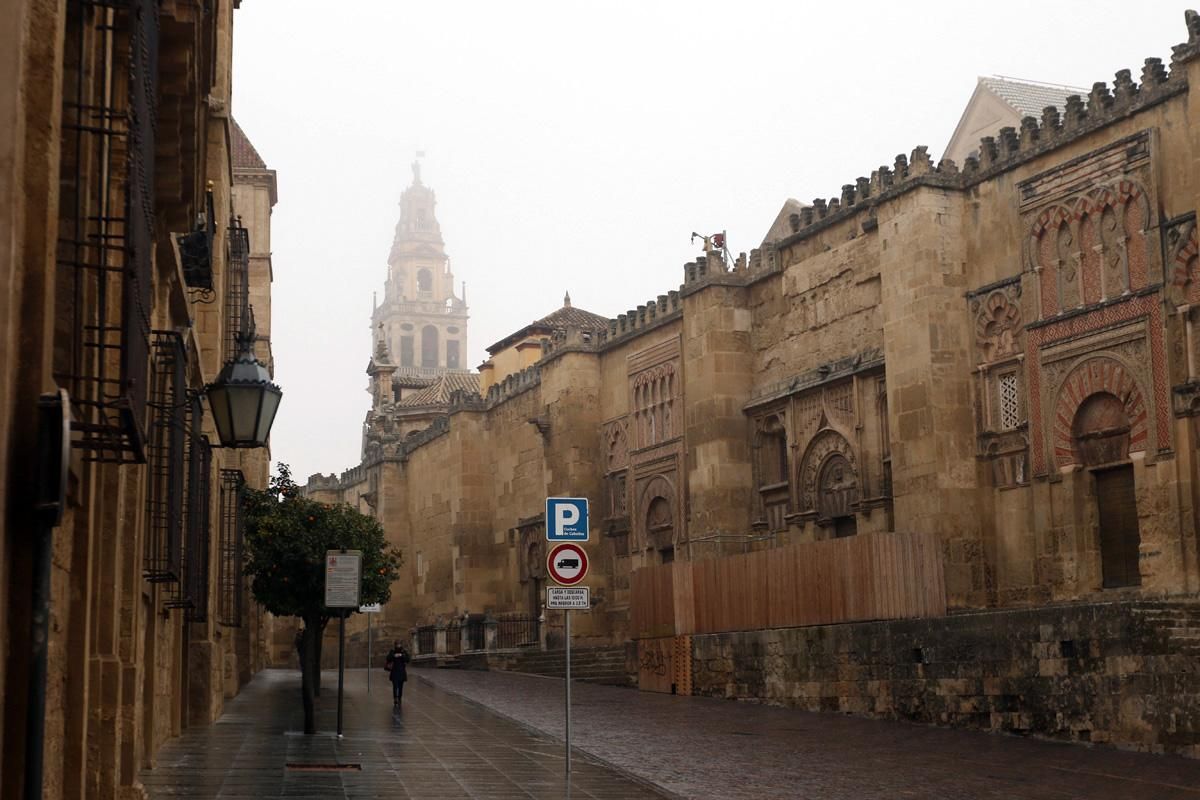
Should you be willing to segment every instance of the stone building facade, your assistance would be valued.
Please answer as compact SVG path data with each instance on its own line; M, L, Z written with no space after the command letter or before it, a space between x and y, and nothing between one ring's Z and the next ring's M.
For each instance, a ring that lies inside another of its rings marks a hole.
M794 702L811 695L815 707L1086 737L1090 725L1087 695L1055 709L1056 690L999 688L1001 676L1049 681L1081 669L1117 693L1097 740L1199 753L1200 689L1188 669L1188 619L1200 585L1197 539L1198 347L1195 317L1200 296L1195 215L1200 198L1200 18L1188 12L1187 38L1168 63L1148 58L1136 80L1130 70L979 142L979 157L934 163L923 146L844 185L838 196L799 206L761 249L730 263L713 251L684 266L683 285L611 319L603 331L570 322L542 333L537 355L491 353L479 394L458 393L426 429L388 443L341 477L312 476L309 493L332 502L372 494L374 512L405 555L405 571L382 618L397 636L420 624L523 610L538 616L545 576L543 501L549 495L587 496L592 502L592 610L572 624L581 644L616 644L631 638L634 572L658 565L858 536L916 533L934 540L950 615L943 624L847 636L847 642L896 642L880 662L918 698L914 703L838 701L840 687L883 696L880 679L845 653L803 676L778 672L808 639L765 632L694 638L691 653L696 692ZM972 614L1035 609L1011 616L1013 652L998 648L989 675L955 648L990 628ZM955 653L940 673L891 663L926 649L910 637L937 635L940 653ZM1175 716L1130 711L1152 701L1136 687L1174 681ZM939 692L966 696L954 714L905 713ZM1163 658L1120 662L1118 649L1145 645ZM1123 645L1112 620L1133 620L1140 634ZM1136 610L1150 602L1185 604L1148 614Z
M270 366L270 213L276 197L275 178L229 115L234 3L18 1L5 4L5 25L0 26L0 360L0 701L0 798L23 797L29 753L42 753L43 798L141 798L139 771L152 767L159 747L183 728L215 720L227 699L266 662L272 622L251 603L241 575L238 500L242 487L267 481L267 453L219 449L204 393L253 319L257 356ZM36 568L44 562L49 575L48 617L35 605ZM62 473L48 472L56 434L68 444ZM48 656L45 682L29 667L40 642ZM31 737L30 719L45 729ZM43 617L47 632L33 635Z

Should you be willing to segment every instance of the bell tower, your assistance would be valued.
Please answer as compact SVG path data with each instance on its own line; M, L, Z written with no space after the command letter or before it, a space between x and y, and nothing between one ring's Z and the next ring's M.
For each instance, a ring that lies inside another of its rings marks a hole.
M413 181L400 197L400 214L388 260L388 270L383 301L373 309L372 320L373 342L380 334L386 343L398 377L433 377L450 372L466 372L468 311L463 287L463 297L455 295L453 276L435 212L436 194L422 182L420 161L413 161Z

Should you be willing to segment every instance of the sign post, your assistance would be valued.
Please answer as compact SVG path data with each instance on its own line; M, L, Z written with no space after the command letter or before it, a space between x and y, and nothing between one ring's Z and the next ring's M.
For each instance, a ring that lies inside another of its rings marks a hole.
M370 695L371 683L371 677L373 665L371 615L381 612L381 604L378 603L359 607L359 612L367 615L367 694Z
M578 544L589 540L588 503L587 498L551 497L546 500L546 534L548 542L557 543L550 549L547 559L548 575L561 587L547 587L547 608L561 608L564 614L565 654L565 772L569 782L571 763L571 609L590 608L589 587L572 588L586 577L588 569L587 552Z
M351 609L358 609L361 580L361 551L341 550L331 550L326 552L325 587L325 607L339 610L338 704L337 713L337 736L342 739L343 733L344 664L345 642L345 619Z

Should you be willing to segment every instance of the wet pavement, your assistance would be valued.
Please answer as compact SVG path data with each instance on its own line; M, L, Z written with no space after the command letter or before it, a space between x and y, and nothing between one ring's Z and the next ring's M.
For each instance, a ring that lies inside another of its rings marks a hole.
M393 714L386 675L380 670L373 674L371 694L367 695L365 671L348 671L343 739L336 739L336 673L326 673L316 723L322 734L304 736L298 672L269 669L255 677L239 695L226 703L225 712L215 724L192 728L160 749L154 769L143 771L141 778L150 798L258 798L297 797L329 800L359 798L571 798L575 800L631 800L662 795L580 755L573 757L569 790L564 779L564 755L562 743L516 724L421 680L409 680L402 711ZM328 769L357 764L357 770Z
M1200 800L1200 760L1154 755L979 732L799 711L720 699L672 696L573 682L573 745L608 764L659 786L677 796L692 798L809 798L813 800L874 800L878 798L923 798L975 800ZM420 680L453 692L549 736L563 736L563 684L561 679L497 672L421 669L409 671Z

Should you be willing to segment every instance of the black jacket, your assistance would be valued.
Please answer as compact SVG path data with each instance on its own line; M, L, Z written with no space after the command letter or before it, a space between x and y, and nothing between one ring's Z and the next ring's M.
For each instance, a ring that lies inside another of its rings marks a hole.
M402 649L393 651L388 654L385 667L389 671L391 680L394 683L405 682L407 678L406 667L409 660L409 656L405 650Z

